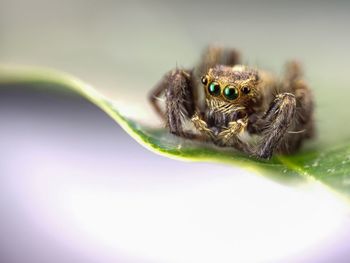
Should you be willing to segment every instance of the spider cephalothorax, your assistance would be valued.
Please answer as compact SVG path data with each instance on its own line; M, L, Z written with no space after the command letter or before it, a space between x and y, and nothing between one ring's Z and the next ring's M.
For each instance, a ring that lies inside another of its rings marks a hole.
M313 120L313 103L310 90L301 78L301 72L298 64L294 62L288 64L286 77L280 80L263 71L238 64L238 53L231 49L225 49L214 47L209 47L203 56L201 63L194 70L184 70L176 69L167 74L152 94L151 101L158 113L164 118L171 133L188 138L211 141L218 145L223 146L233 147L246 153L262 158L270 158L273 152L286 153L295 152L300 146L304 139L312 137L314 129ZM165 91L166 101L166 110L164 113L156 102L156 98ZM254 143L242 139L242 133L255 134L260 138ZM195 130L190 131L185 129L184 124L188 119L192 122ZM199 94L204 94L205 104L198 102Z
M209 70L207 74L201 78L201 81L204 86L206 97L206 103L209 109L220 112L229 114L235 111L246 110L256 106L260 101L261 97L259 93L259 77L257 71L241 65L231 66L218 65Z

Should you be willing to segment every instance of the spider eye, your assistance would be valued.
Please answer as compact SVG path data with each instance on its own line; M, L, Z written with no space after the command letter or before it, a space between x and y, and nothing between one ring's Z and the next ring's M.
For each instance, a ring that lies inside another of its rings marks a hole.
M206 76L202 76L201 79L201 81L203 85L207 85L208 83L208 76L204 75Z
M213 96L219 96L221 91L220 86L217 82L211 82L209 86L208 85L208 90L209 94L211 94Z
M241 90L244 94L248 94L250 92L250 88L251 87L245 86L241 88Z
M236 99L239 95L238 89L232 86L226 86L223 93L224 93L224 95L228 100L232 100Z

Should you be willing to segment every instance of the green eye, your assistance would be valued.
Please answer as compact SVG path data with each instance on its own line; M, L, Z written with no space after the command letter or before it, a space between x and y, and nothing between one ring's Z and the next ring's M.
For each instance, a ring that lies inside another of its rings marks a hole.
M210 95L211 94L213 96L219 96L221 91L220 89L220 85L216 82L211 82L208 87L208 91Z
M236 99L239 95L239 93L238 89L232 86L226 86L224 90L224 95L228 100L232 100Z

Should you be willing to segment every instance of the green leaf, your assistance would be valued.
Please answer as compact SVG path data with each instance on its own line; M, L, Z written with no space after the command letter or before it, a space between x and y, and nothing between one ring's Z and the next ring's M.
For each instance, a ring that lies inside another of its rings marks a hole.
M234 150L226 148L219 148L212 145L195 142L176 137L169 134L166 129L153 129L122 116L113 103L113 102L103 96L89 85L69 75L52 70L27 68L16 68L0 67L0 88L15 84L20 84L24 87L29 88L41 88L63 92L74 93L86 99L101 109L120 125L128 134L141 144L154 152L173 158L190 161L203 161L216 162L234 165L248 169L281 182L291 184L296 184L309 181L320 182L329 188L348 197L350 196L350 140L346 140L341 142L337 145L333 143L329 144L316 141L306 150L292 156L274 156L271 160L267 161L257 160L244 155Z

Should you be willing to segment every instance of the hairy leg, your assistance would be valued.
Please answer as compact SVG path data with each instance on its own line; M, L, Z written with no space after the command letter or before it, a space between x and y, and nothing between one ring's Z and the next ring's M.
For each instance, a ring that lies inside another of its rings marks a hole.
M275 150L280 148L280 146L284 139L290 126L294 123L296 114L296 99L294 94L288 93L282 93L277 95L275 99L271 104L269 109L264 117L266 125L262 133L262 135L255 153L257 157L265 159L269 159L272 155Z
M236 121L229 122L228 127L220 132L217 137L217 144L222 146L226 146L233 147L240 151L250 155L254 153L253 152L251 146L247 143L242 141L239 137L239 135L245 131L248 124L248 118L243 118L245 119L240 119Z
M191 120L196 129L202 134L204 139L209 140L215 140L215 135L213 131L209 128L207 123L203 118L198 112L194 112L196 113L192 116Z
M165 121L171 133L179 136L192 138L196 136L192 134L184 131L184 123L192 118L195 110L195 102L193 94L193 87L192 72L186 70L176 69L166 74L150 95L150 101L156 111ZM160 106L158 103L158 99L161 95L165 95L165 111L162 111Z
M302 78L302 71L299 63L293 61L288 63L287 62L285 77L283 83L283 90L291 93L295 95L296 101L296 111L294 120L291 125L287 134L279 146L277 151L280 153L292 153L297 151L301 146L304 140L314 137L315 131L313 113L314 106L312 92L305 82Z

